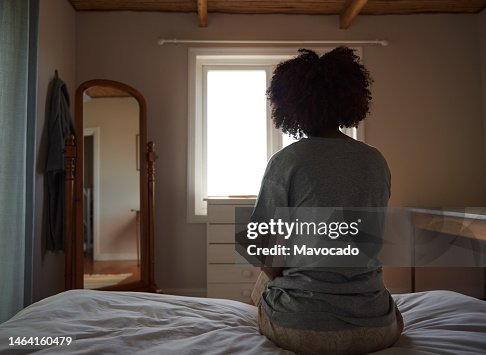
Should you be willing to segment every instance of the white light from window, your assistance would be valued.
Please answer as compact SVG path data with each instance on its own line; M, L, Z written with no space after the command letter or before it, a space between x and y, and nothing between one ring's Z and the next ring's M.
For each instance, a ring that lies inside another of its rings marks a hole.
M267 161L266 124L266 70L207 70L207 107L206 116L207 138L207 196L257 195Z
M294 137L290 136L287 134L282 133L282 148L283 148L293 143L298 141L300 139L295 139ZM357 140L357 128L353 127L351 128L340 128L340 131L352 138Z
M293 143L298 141L298 139L296 139L293 137L287 134L282 133L282 148L283 148Z
M343 127L339 129L341 130L340 131L352 138L356 140L357 138L357 128L353 127L349 128Z

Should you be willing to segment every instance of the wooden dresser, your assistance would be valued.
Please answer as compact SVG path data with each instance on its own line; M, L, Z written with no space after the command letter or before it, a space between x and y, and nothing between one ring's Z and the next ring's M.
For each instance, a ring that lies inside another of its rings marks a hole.
M245 259L238 254L235 250L235 207L253 207L256 199L240 198L219 198L217 199L208 199L207 240L207 297L231 299L243 302L249 302L252 289L260 271L259 268L254 267L247 263Z

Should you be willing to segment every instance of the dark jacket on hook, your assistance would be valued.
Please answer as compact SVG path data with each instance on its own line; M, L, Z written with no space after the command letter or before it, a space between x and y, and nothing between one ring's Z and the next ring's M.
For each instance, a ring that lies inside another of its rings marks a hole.
M47 195L47 241L46 246L48 250L60 250L64 249L65 231L65 166L64 149L66 136L70 133L74 133L74 126L71 117L69 108L70 104L69 96L66 84L59 78L56 70L55 76L51 84L50 99L50 103L47 120L48 120L48 147L46 165Z

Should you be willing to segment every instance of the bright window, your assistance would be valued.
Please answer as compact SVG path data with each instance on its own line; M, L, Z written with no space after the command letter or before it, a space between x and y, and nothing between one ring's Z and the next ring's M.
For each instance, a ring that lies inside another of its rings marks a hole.
M266 71L261 69L221 69L208 69L206 75L206 99L207 157L207 170L206 174L207 196L211 197L235 195L256 195L267 161L267 116L265 92L267 85Z
M266 97L266 90L270 82L274 67L282 61L294 57L298 49L198 48L189 49L189 82L188 191L188 208L187 213L189 222L206 222L206 198L211 197L242 196L257 195L268 159L278 150L294 142L293 138L283 135L272 126L270 110ZM327 48L319 50L320 54L331 49Z

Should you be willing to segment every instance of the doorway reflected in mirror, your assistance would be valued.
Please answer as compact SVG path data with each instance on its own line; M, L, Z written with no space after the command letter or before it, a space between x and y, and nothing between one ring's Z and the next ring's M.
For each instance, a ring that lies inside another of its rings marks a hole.
M84 218L83 222L84 234L83 250L84 254L84 288L94 289L109 286L122 284L140 280L139 230L140 226L140 192L138 188L140 181L137 139L139 135L139 106L137 100L124 91L104 86L95 86L86 90L83 96L84 172L83 200L84 204Z

